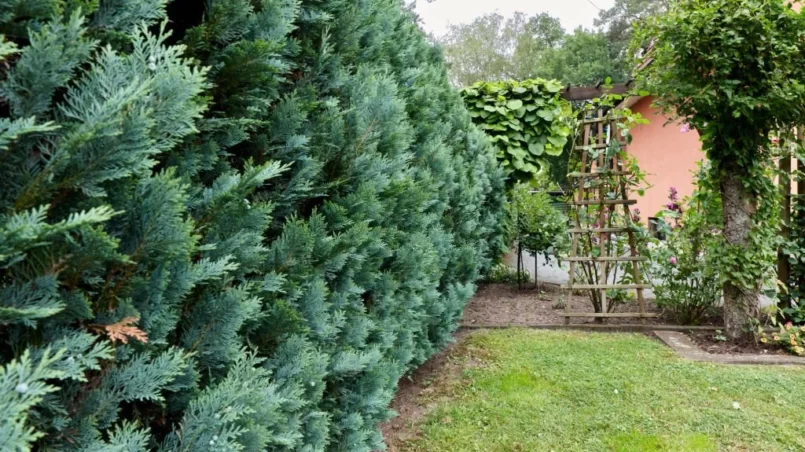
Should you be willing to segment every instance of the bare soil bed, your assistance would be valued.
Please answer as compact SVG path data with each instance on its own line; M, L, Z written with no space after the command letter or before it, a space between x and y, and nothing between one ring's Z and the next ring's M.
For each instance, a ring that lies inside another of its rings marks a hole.
M758 343L753 341L735 342L724 340L718 333L701 331L687 332L690 337L700 348L708 353L715 354L746 354L769 355L784 355L789 356L789 353L778 345Z
M565 295L558 285L541 284L539 291L533 287L533 283L526 283L521 290L516 285L500 284L489 284L480 286L476 294L465 309L462 324L467 326L484 325L488 326L508 325L515 326L557 324L564 324L564 307L560 306ZM570 297L571 311L575 313L593 312L592 305L587 295L581 294ZM610 318L605 321L612 324L639 323L639 318ZM618 306L614 312L638 312L638 306L635 302ZM596 324L595 318L571 318L571 324ZM662 318L647 318L646 324L661 324L666 323ZM656 306L649 300L647 306L647 312L656 312Z

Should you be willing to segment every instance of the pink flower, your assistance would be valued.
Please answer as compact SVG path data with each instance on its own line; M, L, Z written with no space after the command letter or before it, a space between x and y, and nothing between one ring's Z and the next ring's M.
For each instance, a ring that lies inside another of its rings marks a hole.
M674 256L672 256L669 260L672 265L676 265L677 263L677 258Z
M689 133L691 130L690 124L686 123L684 124L683 124L680 130L681 133Z
M780 141L779 138L775 137L771 139L771 142L776 145L777 143L778 145Z

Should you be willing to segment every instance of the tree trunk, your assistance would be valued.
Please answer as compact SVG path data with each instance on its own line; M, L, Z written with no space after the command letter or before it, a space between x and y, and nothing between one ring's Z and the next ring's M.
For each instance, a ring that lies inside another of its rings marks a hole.
M739 171L727 171L731 176L722 178L721 185L721 194L723 206L724 234L727 241L731 246L749 247L749 237L753 217L757 209L757 196L744 188ZM758 281L753 288L741 288L728 281L724 285L724 319L726 336L731 339L741 339L747 336L746 328L750 320L756 316L759 306L760 283Z
M784 251L790 240L791 224L791 203L792 173L791 156L786 151L780 159L779 164L779 183L780 195L782 199L780 212L781 228L781 233L784 243L778 247L778 259L777 266L778 280L782 282L784 286L790 289L791 285L790 276L791 272L790 255ZM790 296L788 291L781 291L778 300L778 305L782 310L790 306ZM785 143L783 147L785 149L789 143Z

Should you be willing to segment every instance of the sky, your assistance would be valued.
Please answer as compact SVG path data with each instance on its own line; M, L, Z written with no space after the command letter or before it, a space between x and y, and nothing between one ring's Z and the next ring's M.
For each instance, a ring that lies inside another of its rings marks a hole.
M590 28L598 14L598 8L606 9L614 5L614 0L435 0L429 4L427 0L417 0L416 10L422 19L425 30L438 36L443 35L449 24L471 23L476 17L495 12L507 17L518 11L531 15L542 12L546 12L552 16L558 17L566 30L570 31L581 25Z

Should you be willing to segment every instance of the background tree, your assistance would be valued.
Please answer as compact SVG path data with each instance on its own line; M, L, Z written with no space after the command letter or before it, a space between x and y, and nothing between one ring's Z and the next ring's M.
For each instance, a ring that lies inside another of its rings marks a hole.
M559 45L565 33L558 20L545 14L529 17L522 13L516 13L513 17L505 18L498 14L491 14L479 17L469 24L451 25L445 35L438 40L445 50L445 56L450 65L451 79L456 86L468 86L477 81L490 80L526 79L533 75L533 68L537 66L545 49L553 48Z
M665 0L616 0L614 5L610 8L600 12L594 23L597 28L604 33L612 48L613 53L619 57L621 62L627 62L631 60L625 53L630 45L633 27L636 23L667 10L669 1Z
M549 196L549 191L556 188L554 184L545 177L541 177L530 183L518 183L511 190L511 200L508 206L510 218L510 228L511 242L518 245L518 264L522 262L522 252L526 251L535 258L534 279L539 288L539 280L537 272L538 255L542 255L547 260L552 255L559 259L566 254L570 247L570 238L568 234L569 219L566 214L554 206L554 200ZM522 268L523 273L527 269Z
M614 81L624 81L627 75L618 47L612 45L604 33L580 28L569 34L564 31L558 19L543 13L529 17L521 13L507 19L497 14L483 16L468 24L452 25L445 36L439 38L439 43L444 47L446 58L450 65L451 80L458 86L466 87L478 81L503 81L511 79L522 80L534 78L558 79L564 83L581 84L594 84L609 77Z
M757 311L759 290L776 256L777 225L776 192L769 174L771 162L771 134L776 130L786 130L801 122L805 112L805 45L802 40L805 18L780 1L756 0L681 0L674 3L666 14L652 19L636 33L634 45L638 46L648 40L656 40L655 50L645 57L654 61L640 74L642 83L656 95L664 109L691 123L700 133L704 151L711 162L709 181L720 193L723 206L724 242L717 260L724 282L724 312L726 333L732 338L740 338Z
M593 29L578 28L571 33L566 33L558 19L545 13L528 16L519 12L508 19L496 13L482 16L467 24L451 25L445 35L436 38L445 50L446 59L450 64L451 79L456 86L465 87L478 81L521 80L538 77L559 80L565 83L582 85L598 83L609 77L615 82L622 82L630 77L628 48L632 35L632 28L635 23L667 10L668 0L617 0L612 7L600 12Z
M543 74L542 76L560 80L565 84L580 85L593 85L609 78L614 82L622 82L626 80L628 72L625 67L623 59L618 55L617 48L613 46L604 33L577 28L573 33L565 36L560 47L546 50L539 66L535 67L534 71Z
M531 17L527 17L521 13L515 13L516 22L524 22L521 36L516 40L517 44L512 55L512 60L515 66L516 78L520 80L529 78L536 68L541 67L546 51L561 46L566 33L558 19L545 13L541 13Z

